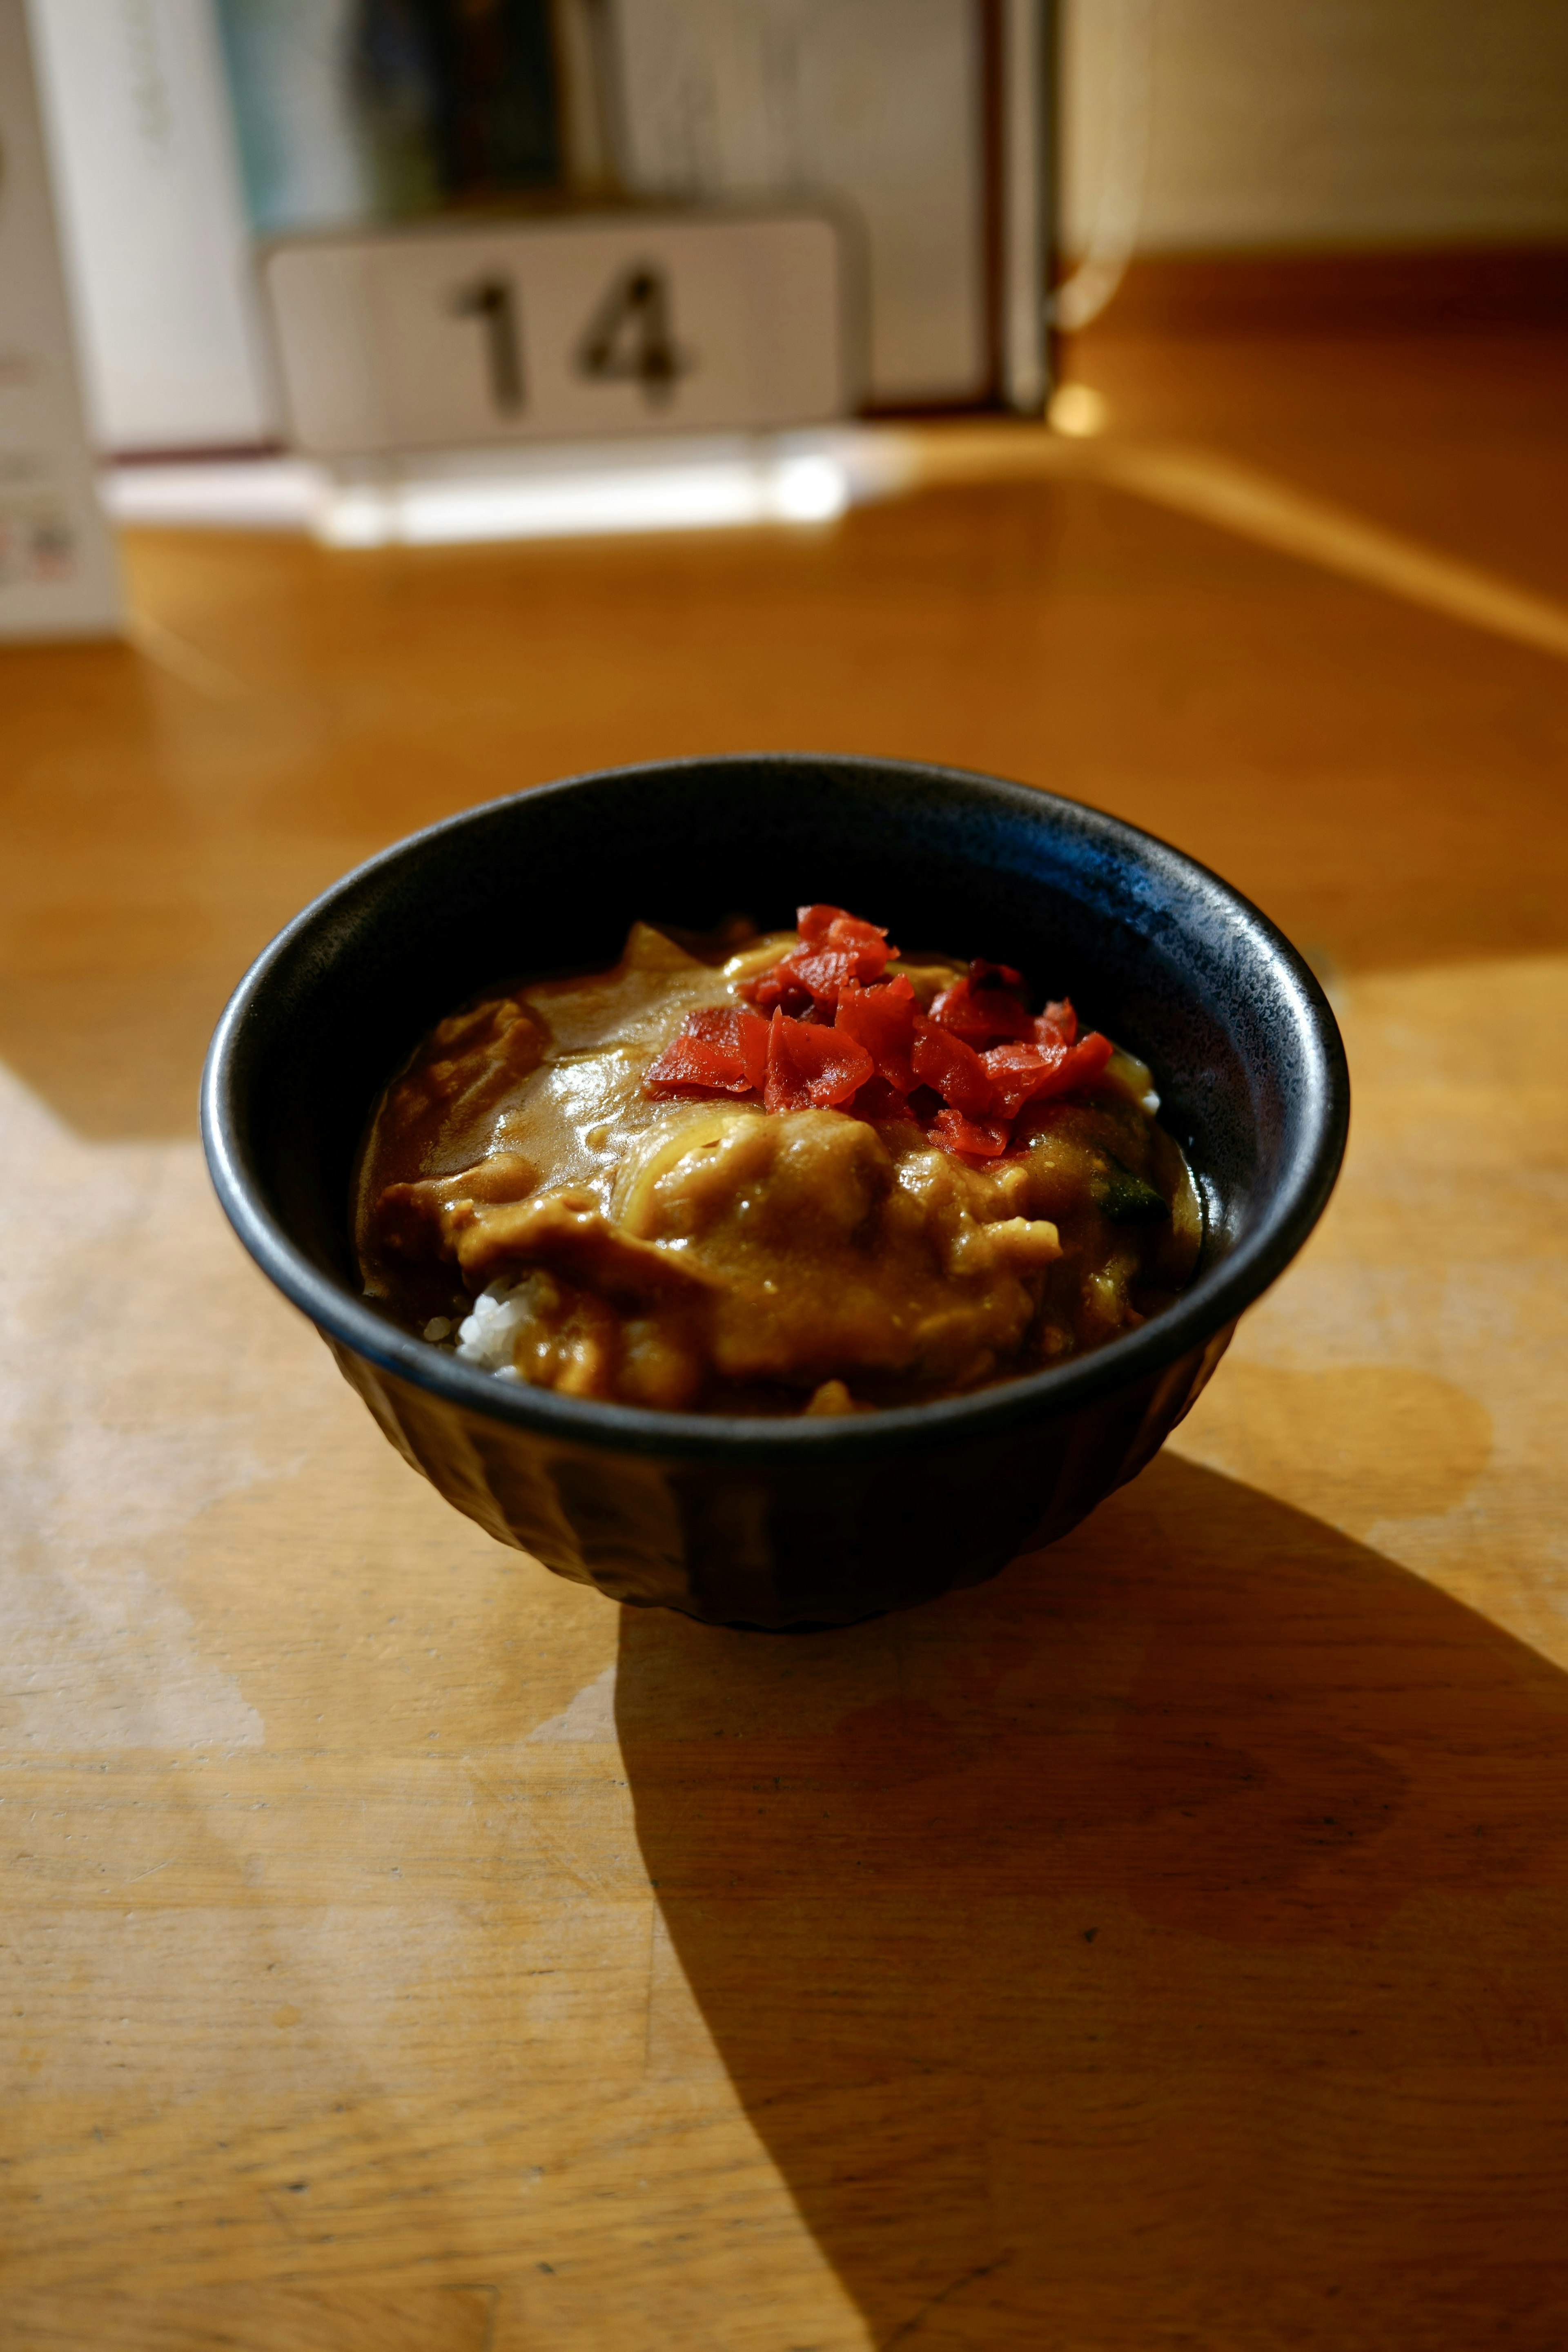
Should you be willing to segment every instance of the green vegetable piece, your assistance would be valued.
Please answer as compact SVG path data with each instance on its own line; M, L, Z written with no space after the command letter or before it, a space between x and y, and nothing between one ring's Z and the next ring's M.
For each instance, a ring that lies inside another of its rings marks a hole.
M1150 1183L1111 1159L1105 1177L1094 1188L1094 1198L1103 1213L1114 1223L1136 1223L1167 1217L1170 1210L1163 1195Z

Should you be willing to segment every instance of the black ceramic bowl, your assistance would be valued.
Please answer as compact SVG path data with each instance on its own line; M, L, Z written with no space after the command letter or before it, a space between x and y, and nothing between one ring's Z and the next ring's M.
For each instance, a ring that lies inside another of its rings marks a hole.
M1349 1087L1336 1024L1312 975L1277 929L1214 875L1155 839L1100 813L1028 787L910 762L779 753L655 763L541 787L444 821L376 857L316 900L262 954L229 1003L209 1052L202 1102L208 1162L224 1208L261 1268L313 1322L392 1444L454 1504L498 1538L623 1601L670 1606L712 1622L779 1628L847 1622L989 1577L1018 1553L1057 1538L1147 1463L1200 1391L1242 1312L1297 1252L1324 1206L1343 1154ZM704 928L736 911L786 928L798 903L828 900L867 914L910 945L1005 959L1146 1060L1203 1193L1207 1233L1197 1275L1176 1307L1085 1359L946 1401L854 1418L780 1422L655 1412L501 1383L397 1328L361 1298L350 1235L350 1167L376 1096L418 1038L465 997L519 971L610 965L632 918Z

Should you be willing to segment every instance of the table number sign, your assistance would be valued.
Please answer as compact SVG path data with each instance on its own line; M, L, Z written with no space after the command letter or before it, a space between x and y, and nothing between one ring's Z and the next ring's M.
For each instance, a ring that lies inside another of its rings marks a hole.
M632 210L578 217L291 241L270 247L262 267L293 435L300 447L321 456L652 432L764 429L821 422L847 414L860 396L853 266L841 225L824 214L653 214Z
M85 432L23 0L0 0L0 637L98 635L116 631L121 613L111 544L97 499L95 471Z

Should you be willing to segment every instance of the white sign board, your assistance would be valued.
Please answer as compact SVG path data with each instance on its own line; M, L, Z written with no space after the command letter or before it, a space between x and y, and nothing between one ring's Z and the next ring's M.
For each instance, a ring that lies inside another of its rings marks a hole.
M119 628L120 601L112 550L95 490L95 468L87 445L37 100L24 0L0 0L0 637L106 634Z
M263 265L292 431L300 447L323 456L625 434L773 428L827 421L852 409L861 390L845 322L851 299L841 228L827 215L653 215L629 211L559 220L316 238L273 247Z

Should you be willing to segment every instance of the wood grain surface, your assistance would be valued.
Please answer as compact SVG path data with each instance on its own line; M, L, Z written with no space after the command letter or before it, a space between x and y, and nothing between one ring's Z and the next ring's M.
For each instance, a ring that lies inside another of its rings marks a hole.
M129 544L136 646L15 649L0 659L0 1397L5 1485L0 1542L0 2340L9 2352L860 2352L1556 2351L1568 2338L1568 663L1078 472L1020 462L801 533L334 555L287 539L147 535ZM622 758L779 743L927 755L1052 784L1153 826L1251 891L1316 958L1341 1009L1357 1090L1351 1158L1332 1213L1161 1460L1062 1546L925 1611L811 1640L727 1634L612 1607L492 1544L408 1473L219 1219L194 1141L193 1088L207 1031L246 959L319 887L410 826L502 790ZM1089 347L1118 447L1173 436L1563 604L1568 349L1546 337Z

